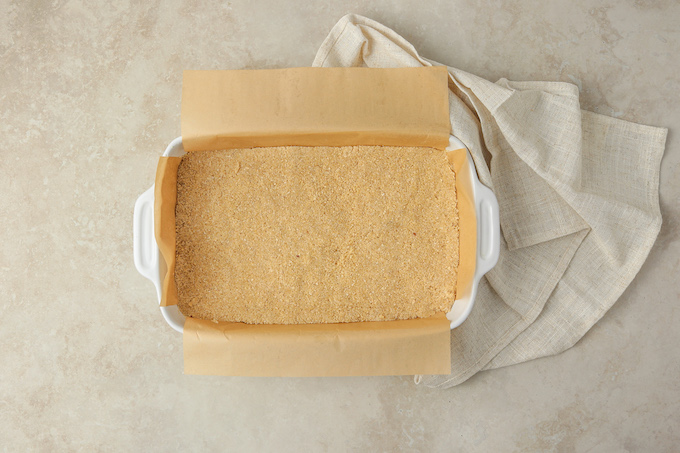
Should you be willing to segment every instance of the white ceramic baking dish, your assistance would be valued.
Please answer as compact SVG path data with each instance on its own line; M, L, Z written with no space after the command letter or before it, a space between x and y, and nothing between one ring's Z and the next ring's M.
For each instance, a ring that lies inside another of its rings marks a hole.
M457 298L447 316L451 323L451 329L459 326L468 316L472 310L480 278L497 264L500 248L500 234L499 211L497 200L493 192L479 181L472 158L468 153L467 165L459 169L457 177L469 183L468 192L472 197L476 215L477 235L475 271L471 283L465 288L458 288ZM160 254L154 235L154 185L139 197L135 204L133 220L133 244L135 265L140 274L153 282L160 303L162 295L161 276L166 274L167 267ZM163 317L172 328L181 333L183 329L185 318L176 305L160 308ZM180 137L170 143L163 155L180 157L185 154ZM455 137L451 136L447 150L467 149L463 143Z

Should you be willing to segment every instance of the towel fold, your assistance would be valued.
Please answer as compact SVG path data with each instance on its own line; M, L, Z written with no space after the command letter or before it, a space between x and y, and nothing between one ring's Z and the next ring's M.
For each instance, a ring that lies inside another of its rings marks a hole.
M481 370L496 368L562 352L575 344L610 308L639 271L657 237L661 224L658 196L659 169L668 130L636 124L580 110L578 87L563 82L515 82L503 79L495 83L449 66L451 132L470 148L481 181L494 190L499 202L502 235L500 261L481 281L474 309L468 319L452 333L452 368L450 376L416 376L416 382L432 387L446 388L461 383ZM418 55L413 46L389 28L359 15L346 15L333 28L316 55L313 66L407 67L441 65Z

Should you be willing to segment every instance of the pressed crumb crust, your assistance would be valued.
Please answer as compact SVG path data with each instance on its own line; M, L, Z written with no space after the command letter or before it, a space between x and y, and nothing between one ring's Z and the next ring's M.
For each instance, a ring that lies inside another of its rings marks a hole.
M185 315L201 319L262 324L290 324L374 321L420 318L449 310L455 297L459 249L458 218L454 175L444 151L428 148L363 146L333 147L288 147L191 152L184 156L178 169L176 219L176 280L179 310Z

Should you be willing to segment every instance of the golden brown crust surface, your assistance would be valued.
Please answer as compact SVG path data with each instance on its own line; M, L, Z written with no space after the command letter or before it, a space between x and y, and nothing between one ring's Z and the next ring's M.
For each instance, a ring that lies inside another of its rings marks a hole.
M232 321L259 324L289 324L376 321L426 317L450 309L455 294L458 259L458 223L454 174L447 162L446 153L437 149L365 146L343 147L289 147L192 152L183 157L178 170L176 220L176 280L180 311L188 316L218 321Z

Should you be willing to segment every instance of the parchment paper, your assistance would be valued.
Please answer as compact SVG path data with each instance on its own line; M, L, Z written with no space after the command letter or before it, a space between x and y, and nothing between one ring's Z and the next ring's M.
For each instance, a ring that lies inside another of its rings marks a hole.
M447 72L441 68L373 69L356 68L348 69L297 68L282 70L243 71L185 71L182 105L182 127L184 148L189 152L211 149L229 149L245 147L299 145L357 145L426 146L445 149L449 135ZM185 373L252 376L307 376L445 374L450 372L450 336L449 323L443 313L426 319L362 323L290 325L248 325L240 323L216 323L188 318L184 327L184 349ZM156 237L169 271L163 280L163 305L177 304L177 294L174 286L176 175L180 158L161 157L156 180ZM461 271L464 279L474 271L475 230L473 214L467 226L461 214L461 230L472 234L461 238ZM460 150L449 155L452 167L456 161L452 156L466 153ZM465 250L473 250L472 259L462 257Z

